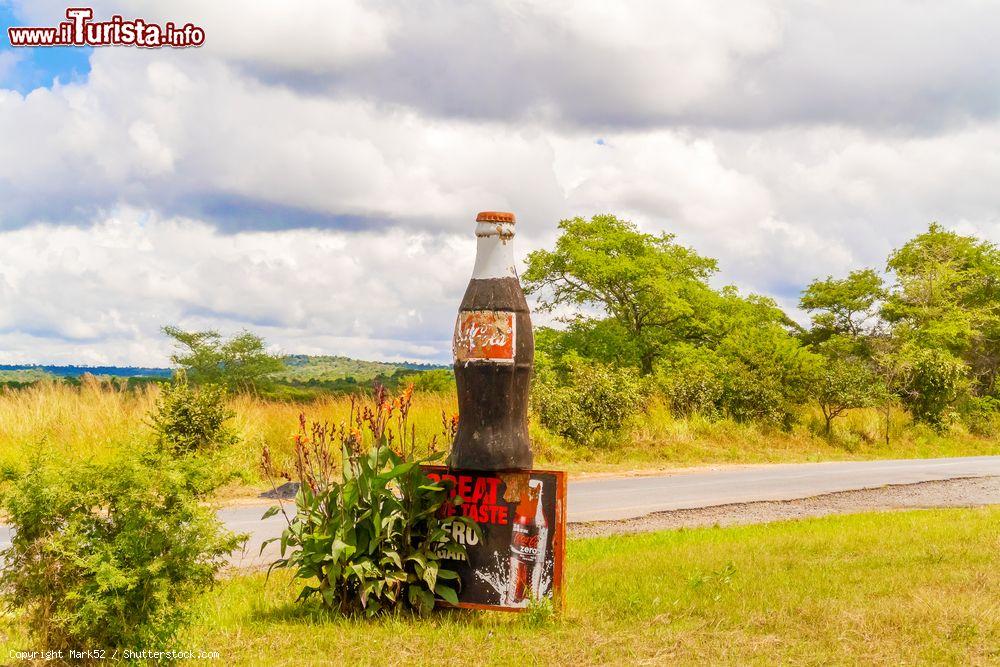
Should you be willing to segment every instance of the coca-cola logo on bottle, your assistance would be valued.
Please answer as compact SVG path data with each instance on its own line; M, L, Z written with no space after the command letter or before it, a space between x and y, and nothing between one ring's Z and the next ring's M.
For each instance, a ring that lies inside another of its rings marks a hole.
M488 361L496 363L513 363L515 354L515 339L516 331L513 311L502 311L473 310L459 312L454 339L454 356L457 362L478 361Z
M539 544L539 536L537 533L533 535L528 533L527 529L520 526L514 526L514 533L512 547L526 555L532 556L537 555Z

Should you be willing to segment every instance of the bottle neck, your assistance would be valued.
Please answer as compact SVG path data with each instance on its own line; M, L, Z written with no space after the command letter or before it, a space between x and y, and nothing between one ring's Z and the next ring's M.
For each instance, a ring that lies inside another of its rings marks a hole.
M540 526L544 526L546 523L544 512L542 492L542 488L540 484L535 487L537 488L536 505L536 511L534 519L535 523Z
M513 249L514 225L509 223L485 222L477 224L477 254L472 279L517 278Z

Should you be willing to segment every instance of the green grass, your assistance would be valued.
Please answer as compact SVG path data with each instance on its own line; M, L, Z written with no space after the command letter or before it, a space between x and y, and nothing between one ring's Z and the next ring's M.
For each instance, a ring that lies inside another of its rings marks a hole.
M369 622L330 617L292 603L297 590L285 574L275 574L265 586L263 574L233 577L200 602L196 622L177 643L180 647L219 652L223 664L259 665L364 664L512 665L785 663L794 664L995 664L1000 662L1000 507L984 509L932 510L846 516L721 529L711 528L573 541L568 545L567 602L563 615L552 622L501 613L443 612L423 621L404 615ZM17 628L4 637L0 628L0 652L28 645Z
M1000 659L1000 507L845 516L722 529L711 528L573 541L568 546L567 603L563 615L552 622L500 613L442 612L424 620L402 615L370 622L332 617L293 603L297 588L284 573L275 574L265 586L263 574L235 576L199 602L196 623L176 642L179 648L219 652L223 664L259 665L358 664L573 664L756 663L827 664L996 664ZM0 652L31 646L20 627L0 624Z

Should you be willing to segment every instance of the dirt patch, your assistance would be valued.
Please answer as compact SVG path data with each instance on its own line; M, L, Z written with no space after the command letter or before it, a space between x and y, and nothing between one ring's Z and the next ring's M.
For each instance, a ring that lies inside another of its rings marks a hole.
M788 501L767 501L722 505L704 508L658 512L634 519L607 521L570 523L568 527L570 536L579 538L716 525L723 526L748 524L840 514L904 509L979 506L1000 503L1000 477L976 477L944 480L831 493Z

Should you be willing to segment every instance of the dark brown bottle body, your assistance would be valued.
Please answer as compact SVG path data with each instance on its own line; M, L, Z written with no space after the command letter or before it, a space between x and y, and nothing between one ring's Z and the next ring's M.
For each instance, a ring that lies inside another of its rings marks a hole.
M448 463L451 467L479 470L515 470L532 468L532 459L528 431L528 405L534 353L533 335L528 307L517 277L471 279L461 304L455 334L455 370L460 417L457 433ZM504 335L509 324L511 337L509 352L504 346ZM489 345L480 345L469 336L485 336ZM468 353L467 347L475 347L475 352Z

